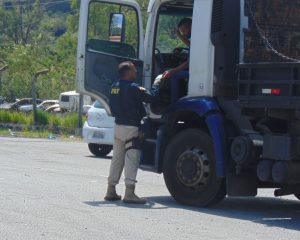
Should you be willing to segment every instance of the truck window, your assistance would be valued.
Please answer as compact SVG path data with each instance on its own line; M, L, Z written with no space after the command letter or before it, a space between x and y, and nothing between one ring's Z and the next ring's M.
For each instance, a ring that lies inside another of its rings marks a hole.
M156 48L159 49L161 53L172 53L175 48L182 47L186 47L178 38L176 35L175 30L177 24L182 18L186 17L190 17L191 16L179 15L173 15L161 14L159 17L157 29L156 42Z
M71 97L64 95L62 95L61 98L61 102L69 102L69 98Z
M117 4L99 2L98 1L91 2L89 7L88 28L88 37L87 44L88 50L91 50L109 54L132 58L136 59L138 55L138 41L139 37L138 30L138 22L137 13L134 8ZM123 14L126 18L122 20L125 21L125 32L124 37L122 40L113 34L116 29L110 30L110 24L111 14L115 14L118 13Z
M153 79L160 74L167 70L174 68L187 61L189 54L188 46L185 45L182 40L180 40L176 34L176 30L179 22L185 18L192 18L193 3L192 1L186 3L190 4L186 8L182 9L177 3L169 2L165 4L160 8L157 20L157 24L154 45L154 64L152 69L152 73Z

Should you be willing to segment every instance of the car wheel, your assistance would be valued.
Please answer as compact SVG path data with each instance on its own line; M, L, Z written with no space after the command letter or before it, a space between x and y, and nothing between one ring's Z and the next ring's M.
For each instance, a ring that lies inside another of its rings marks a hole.
M111 152L113 147L110 145L104 145L89 143L91 144L88 144L89 149L92 154L98 157L102 157L106 156Z
M226 195L226 187L225 179L216 177L216 165L214 153L214 147L213 142L209 134L198 129L187 129L176 135L167 147L164 157L163 172L166 185L169 191L176 201L183 204L200 207L206 207L217 203L224 199Z

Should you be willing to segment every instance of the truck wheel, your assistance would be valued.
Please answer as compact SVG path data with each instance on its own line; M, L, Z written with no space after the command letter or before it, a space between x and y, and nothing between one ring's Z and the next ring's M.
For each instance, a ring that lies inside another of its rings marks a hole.
M108 155L112 150L112 146L110 145L104 145L89 143L88 145L90 152L94 155L98 157L104 157Z
M224 199L226 195L226 189L225 180L216 176L216 165L214 153L214 145L210 135L198 129L187 129L177 134L167 147L164 158L163 172L166 185L169 191L176 201L183 204L201 207L206 207L217 203Z

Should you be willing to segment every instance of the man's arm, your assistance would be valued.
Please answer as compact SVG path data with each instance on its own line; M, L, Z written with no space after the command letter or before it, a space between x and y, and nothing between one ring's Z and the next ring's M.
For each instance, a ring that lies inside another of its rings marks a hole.
M159 92L159 84L157 80L152 87L149 93L145 88L136 86L131 88L131 91L135 91L133 92L133 96L135 96L136 100L142 102L149 103L153 103L159 100L158 96Z
M173 76L175 74L188 68L189 66L189 61L187 61L183 63L178 66L177 67L164 72L162 78L163 79L169 78Z

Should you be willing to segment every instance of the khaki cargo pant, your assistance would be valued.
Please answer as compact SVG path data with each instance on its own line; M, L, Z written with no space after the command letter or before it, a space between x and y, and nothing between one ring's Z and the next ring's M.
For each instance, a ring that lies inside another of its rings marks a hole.
M127 148L133 144L129 143L126 144L127 141L133 139L131 138L137 137L139 133L138 128L133 126L115 125L115 130L113 150L113 157L111 162L109 175L108 178L108 184L114 186L118 184L123 170L124 168L125 181L125 185L133 185L137 182L136 178L139 165L141 153L141 151L136 149L130 149L126 151L126 147Z

